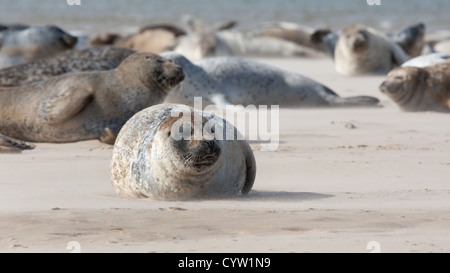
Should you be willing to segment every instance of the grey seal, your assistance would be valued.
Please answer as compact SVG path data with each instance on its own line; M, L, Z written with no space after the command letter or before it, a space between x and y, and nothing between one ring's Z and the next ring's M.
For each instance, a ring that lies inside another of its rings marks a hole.
M388 73L392 69L401 65L410 58L401 47L391 40L384 34L373 29L360 24L356 24L343 29L340 34L335 48L334 61L336 71L340 74L346 76L352 76L371 73L384 74Z
M421 67L402 67L394 69L388 74L386 80L380 85L380 91L387 95L391 99L404 111L432 111L450 113L450 61L446 61L432 66Z
M442 63L448 60L450 60L450 55L445 53L432 53L413 58L403 64L402 63L402 67L424 67L434 65L440 63Z
M256 175L256 162L252 151L245 139L239 140L239 133L234 126L221 118L194 109L184 105L168 104L160 104L145 109L133 116L122 128L114 145L110 168L112 184L119 196L131 198L149 198L159 200L182 200L229 197L248 193L252 188ZM224 138L225 132L228 136L230 132L234 136L232 140Z
M230 23L209 25L198 18L190 17L185 17L184 20L187 27L187 35L182 38L177 47L173 50L185 56L192 61L200 60L206 58L220 56L288 56L311 57L321 57L323 54L311 48L297 44L293 42L277 38L259 36L249 32L245 32L234 30L229 30Z
M46 26L33 26L23 29L18 30L14 29L5 31L2 35L0 43L0 68L3 68L29 62L48 57L72 48L77 44L78 38L69 34L57 26L48 25Z
M425 23L418 23L406 27L398 31L391 33L387 34L389 38L397 44L411 57L416 57L421 55L425 44Z
M218 57L206 59L195 63L190 62L186 57L174 52L165 52L160 55L173 61L182 67L185 74L185 80L170 92L165 101L169 103L179 103L194 106L194 97L202 97L203 106L214 104L222 108L228 105L278 105L282 107L301 107L305 108L312 107L335 107L368 106L375 105L380 101L374 97L360 96L345 98L339 96L329 88L314 80L296 73L290 72L262 62L238 57Z
M118 67L124 59L136 51L130 49L110 46L102 46L100 47L95 47L82 50L68 50L54 56L28 63L6 68L0 70L0 86L7 87L16 86L49 79L52 77L74 72L97 71L109 70Z
M98 139L103 142L113 144L119 130L128 119L137 112L154 104L161 103L169 91L184 78L182 69L166 59L152 53L135 53L126 58L116 69L105 71L83 72L70 73L54 77L47 80L15 87L0 88L0 133L25 141L63 143L94 139Z

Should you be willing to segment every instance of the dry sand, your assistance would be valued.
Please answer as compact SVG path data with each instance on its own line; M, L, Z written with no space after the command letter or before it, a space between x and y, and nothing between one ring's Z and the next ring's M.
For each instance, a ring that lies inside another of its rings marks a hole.
M82 252L370 252L369 242L376 241L381 252L450 252L450 115L437 113L404 113L377 89L384 77L380 76L347 78L337 75L330 60L278 59L261 59L267 62L311 77L329 86L342 96L371 95L380 98L383 107L367 109L340 109L280 110L280 148L272 153L255 150L258 168L256 181L251 194L232 199L184 202L164 202L148 200L126 200L116 196L109 179L109 164L112 148L97 141L91 141L69 144L37 144L36 149L18 154L0 154L0 252L71 252L67 247L72 240L78 242Z

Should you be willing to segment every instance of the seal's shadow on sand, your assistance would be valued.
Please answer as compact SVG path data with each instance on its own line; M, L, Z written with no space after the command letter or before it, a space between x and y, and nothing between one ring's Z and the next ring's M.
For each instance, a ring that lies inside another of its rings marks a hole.
M308 192L297 192L275 191L258 191L252 190L249 194L240 196L235 199L245 201L249 200L254 201L301 201L321 199L330 198L335 196L333 195L316 193Z

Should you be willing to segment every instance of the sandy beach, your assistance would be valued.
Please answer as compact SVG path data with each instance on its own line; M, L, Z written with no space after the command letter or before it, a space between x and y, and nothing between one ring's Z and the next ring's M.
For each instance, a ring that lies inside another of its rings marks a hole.
M254 189L247 195L230 199L180 202L122 199L117 196L110 182L109 169L112 147L95 141L66 144L51 144L37 143L35 149L18 154L0 154L0 252L70 252L69 243L75 241L81 252L317 252L446 252L450 251L450 189L448 185L450 174L450 131L448 114L430 112L414 113L403 112L377 89L385 76L342 77L335 72L332 61L327 59L290 59L269 58L260 60L308 76L330 87L342 96L371 95L380 99L382 108L330 109L280 109L280 144L278 150L271 152L259 151L257 143L252 143L258 167Z

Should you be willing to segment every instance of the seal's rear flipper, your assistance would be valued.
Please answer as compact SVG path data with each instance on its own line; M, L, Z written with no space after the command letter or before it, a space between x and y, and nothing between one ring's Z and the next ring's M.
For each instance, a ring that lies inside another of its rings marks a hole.
M374 97L368 96L355 96L353 97L344 97L346 98L339 97L335 97L329 100L330 104L330 106L339 107L355 107L374 106L378 106L380 100Z
M19 140L13 139L0 134L0 153L19 153L23 150L30 150L35 148L35 146L24 142Z

